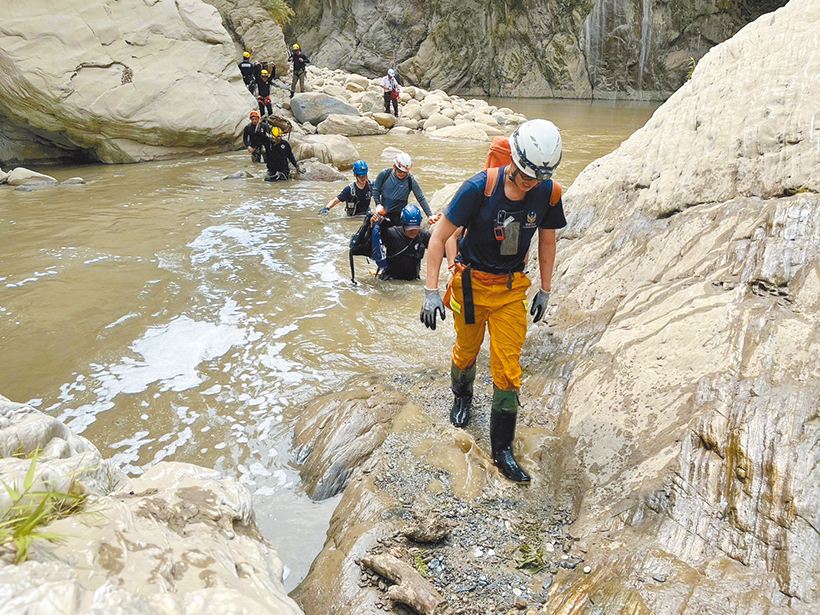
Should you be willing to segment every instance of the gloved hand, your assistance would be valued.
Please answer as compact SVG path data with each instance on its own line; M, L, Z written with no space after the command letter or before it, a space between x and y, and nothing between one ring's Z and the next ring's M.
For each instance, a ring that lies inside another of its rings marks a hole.
M318 213L321 215L329 213L330 209L327 207L323 207Z
M428 328L432 330L436 330L436 311L440 313L441 320L445 321L445 308L439 293L438 289L432 290L425 288L425 298L420 315L420 321Z
M540 321L546 313L550 294L550 292L542 289L534 296L530 310L530 314L534 316L533 323L536 323Z

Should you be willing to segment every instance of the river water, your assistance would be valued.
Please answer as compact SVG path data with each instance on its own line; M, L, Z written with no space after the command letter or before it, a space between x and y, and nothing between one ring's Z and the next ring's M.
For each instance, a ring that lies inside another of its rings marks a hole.
M134 476L161 460L187 461L233 474L254 493L258 522L286 565L288 590L303 578L323 543L327 524L339 498L316 504L303 495L289 448L293 424L305 403L320 394L341 389L350 379L369 373L408 374L428 369L448 373L452 328L429 332L418 322L422 283L374 281L363 258L357 259L358 286L350 285L346 247L359 222L344 218L340 206L323 218L316 212L347 184L293 181L274 185L262 181L264 165L253 165L244 151L214 156L119 166L34 167L61 180L80 175L86 185L43 187L25 193L0 185L0 394L61 418ZM550 118L562 130L565 157L555 179L567 188L586 165L609 152L650 118L655 105L519 100L490 101L534 117ZM402 148L414 158L414 173L429 200L441 186L466 179L482 168L488 145L433 140L421 135L352 138L373 178L392 161L380 154L388 146ZM253 180L222 180L242 168L257 175Z

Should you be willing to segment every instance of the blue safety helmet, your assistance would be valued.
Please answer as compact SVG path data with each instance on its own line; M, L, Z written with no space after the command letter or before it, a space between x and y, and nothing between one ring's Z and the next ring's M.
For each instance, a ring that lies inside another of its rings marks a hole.
M368 166L366 162L362 160L357 160L353 165L353 172L355 176L364 176L368 174Z
M419 207L416 205L409 204L404 207L401 213L401 223L406 228L420 228L422 220L422 213Z

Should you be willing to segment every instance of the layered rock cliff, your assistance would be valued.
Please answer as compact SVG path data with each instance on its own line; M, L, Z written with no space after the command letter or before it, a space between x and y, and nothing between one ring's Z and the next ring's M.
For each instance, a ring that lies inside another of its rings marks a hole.
M759 19L705 55L691 79L616 151L589 166L565 194L569 225L560 235L549 327L533 326L523 360L525 376L515 454L534 478L528 490L504 482L490 466L486 426L487 386L478 388L476 419L466 431L447 426L444 402L415 392L424 406L394 416L383 444L356 473L334 518L326 548L295 595L307 613L377 613L386 598L356 563L377 552L409 562L455 606L538 608L542 613L810 615L820 610L820 455L818 301L820 294L820 196L820 113L816 104L820 91L820 6L812 0L792 0L786 7ZM403 527L415 514L453 524L451 532L433 542L412 538ZM529 576L516 567L515 544L529 547L529 563L545 567ZM312 451L306 471L322 471L324 460L345 458L337 452ZM449 380L441 375L442 399Z
M406 1L380 0L365 3L352 0L296 0L293 4L297 15L287 33L300 41L314 61L327 66L370 75L384 74L389 66L398 68L406 83L471 95L591 98L640 98L665 99L685 81L692 62L738 30L749 13L720 10L712 0L498 0L490 2L467 0ZM785 0L764 0L746 4L757 10L771 10L785 4Z

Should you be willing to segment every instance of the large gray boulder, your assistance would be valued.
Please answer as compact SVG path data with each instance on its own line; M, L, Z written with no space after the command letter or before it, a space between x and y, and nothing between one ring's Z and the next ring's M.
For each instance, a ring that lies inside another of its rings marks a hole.
M323 93L311 93L298 93L290 100L291 111L299 123L310 123L317 126L330 115L344 115L359 116L359 110L342 100Z
M347 136L360 136L384 134L387 130L374 119L369 117L345 115L331 114L316 127L319 134L333 134Z
M295 157L299 160L314 158L325 164L330 164L340 170L348 170L359 157L358 152L353 144L347 137L340 135L303 135L298 137L294 135L292 139L292 145Z
M66 0L57 5L43 0L0 6L0 129L0 160L21 161L30 157L91 157L110 164L234 149L253 99L241 83L233 41L223 27L217 10L199 0L127 0L92 4L78 0Z
M37 185L56 184L57 180L51 176L39 173L23 167L18 167L9 172L5 178L5 182L12 186Z

